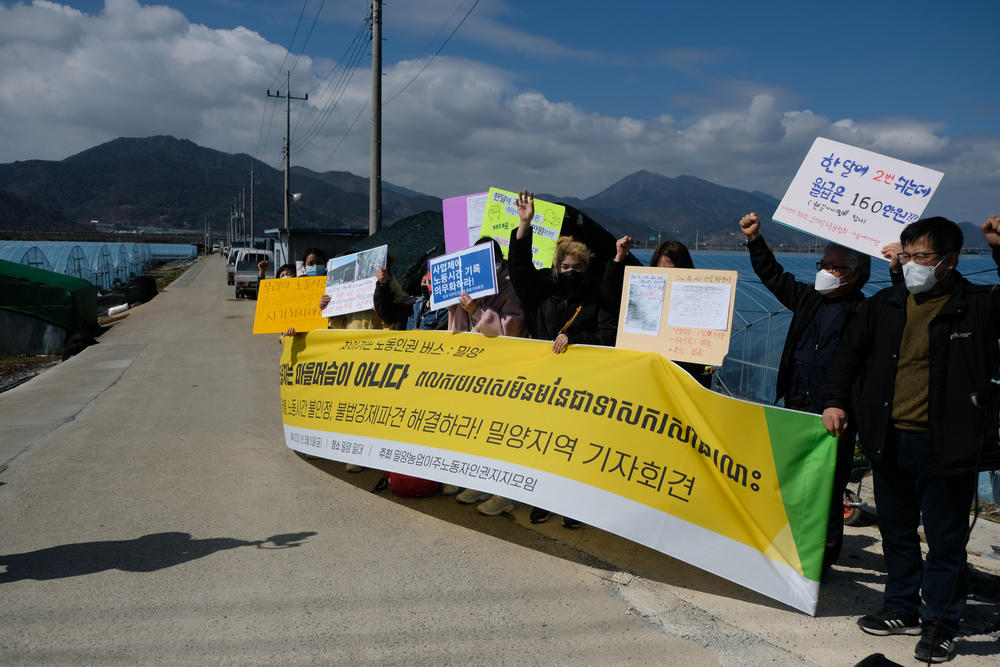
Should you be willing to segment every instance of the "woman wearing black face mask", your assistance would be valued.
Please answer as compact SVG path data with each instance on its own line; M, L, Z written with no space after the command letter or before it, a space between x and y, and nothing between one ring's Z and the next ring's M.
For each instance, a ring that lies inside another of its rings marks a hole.
M509 252L510 279L522 302L532 338L553 341L553 352L562 354L571 343L610 345L614 343L616 323L612 314L602 307L600 292L601 276L605 268L591 262L591 253L585 245L566 236L558 241L552 271L533 267L531 250L533 234L531 224L534 214L533 194L523 190L517 201L520 223L517 229L511 232Z
M616 331L616 322L612 313L602 306L601 289L602 276L606 267L591 261L591 254L587 246L568 237L558 240L552 270L536 269L532 262L532 221L534 217L533 193L524 190L518 196L517 205L520 222L518 227L511 232L508 258L511 282L521 300L531 337L540 340L553 340L553 353L561 354L573 343L613 345ZM547 521L551 512L538 506L531 510L530 521L537 524ZM572 529L580 527L581 521L563 516L563 526Z

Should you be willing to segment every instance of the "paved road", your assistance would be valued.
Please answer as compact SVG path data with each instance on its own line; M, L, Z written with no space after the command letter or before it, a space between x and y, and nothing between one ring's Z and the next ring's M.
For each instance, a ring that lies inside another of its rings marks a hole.
M810 618L676 560L592 528L566 532L557 522L532 527L522 506L510 517L486 518L446 497L406 501L369 492L377 473L346 474L341 463L306 461L282 445L275 369L280 350L274 336L250 336L253 302L234 299L218 256L197 262L178 282L103 335L98 345L0 397L0 462L10 461L0 481L0 627L0 664L353 664L464 665L522 664L849 665L876 651L911 665L914 638L869 638L854 627L856 615L878 605L882 573L875 528L849 529L844 557L823 589L818 617ZM962 665L994 665L1000 649L992 636L980 633L960 643ZM971 615L974 627L985 628L1000 605L977 602ZM1000 561L976 558L978 567L1000 572Z

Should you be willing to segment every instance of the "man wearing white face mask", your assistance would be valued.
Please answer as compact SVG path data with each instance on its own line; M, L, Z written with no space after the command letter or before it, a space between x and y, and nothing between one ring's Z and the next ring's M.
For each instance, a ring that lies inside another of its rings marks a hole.
M963 240L959 226L943 217L922 219L903 229L901 237L904 283L879 291L861 307L845 331L825 390L823 423L832 434L842 434L853 382L864 372L865 380L862 408L856 414L862 448L872 461L875 497L887 575L882 610L860 617L858 624L866 633L922 635L914 654L919 661L942 662L952 659L966 595L966 552L970 510L979 471L1000 466L997 393L988 389L1000 370L1000 290L995 286L971 285L956 269ZM991 216L981 228L1000 266L1000 217ZM922 520L929 550L924 564L917 527Z
M740 219L740 226L747 239L747 245L754 271L761 281L792 314L778 369L775 403L782 399L786 408L818 413L822 410L821 398L830 361L839 344L842 329L864 300L861 289L870 275L870 257L842 246L830 243L817 267L817 273L812 284L801 282L783 269L760 234L760 220L754 212ZM837 561L843 542L843 495L848 479L854 451L855 431L847 431L839 442L824 558L824 570Z

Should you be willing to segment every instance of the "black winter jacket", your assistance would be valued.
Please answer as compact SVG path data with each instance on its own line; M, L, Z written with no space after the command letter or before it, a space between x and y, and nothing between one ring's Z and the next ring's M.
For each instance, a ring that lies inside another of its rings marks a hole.
M793 355L799 340L826 298L815 290L814 286L800 282L791 274L785 271L765 242L762 235L747 244L753 269L766 288L773 293L780 303L793 313L785 340L778 368L775 402L786 396L790 386L792 370L794 366ZM865 298L859 289L838 298L846 310L845 315L844 327L849 323ZM822 397L816 397L816 406Z
M929 435L936 467L943 472L996 469L1000 464L1000 449L998 445L998 402L996 392L988 391L989 381L997 376L999 357L997 340L1000 335L1000 287L972 285L956 271L949 288L950 298L930 324L930 362L928 396ZM858 426L862 449L876 463L882 458L887 437L892 427L891 416L899 347L906 320L906 301L909 294L904 285L894 285L879 292L865 302L845 330L833 365L828 372L824 406L845 409L849 405L852 381L862 372L865 376ZM978 406L970 398L975 393Z
M588 266L582 284L575 291L569 292L553 278L550 270L534 268L531 252L533 233L530 227L523 238L516 239L517 227L511 231L509 249L509 263L510 279L523 305L527 327L533 339L553 341L580 305L581 309L565 332L570 344L590 344L614 346L617 322L613 316L602 304L601 291L602 276L605 268L600 261L592 261Z

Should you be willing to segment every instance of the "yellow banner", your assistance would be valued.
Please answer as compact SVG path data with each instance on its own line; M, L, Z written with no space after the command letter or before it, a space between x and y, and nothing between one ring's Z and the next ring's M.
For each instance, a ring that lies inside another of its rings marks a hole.
M494 492L573 517L640 541L741 582L748 578L701 550L741 544L737 552L757 553L772 562L763 570L781 570L778 578L803 575L799 548L786 512L764 407L708 392L678 366L653 353L574 345L563 355L552 354L550 342L428 331L394 332L317 331L286 342L281 362L281 404L288 445L299 451ZM809 428L796 428L804 456L832 457L834 443L813 415L780 411L805 418ZM809 591L781 599L810 612L810 602L797 599L816 594L811 582L803 582ZM816 500L823 518L830 498ZM745 575L756 571L741 564Z
M326 276L279 279L269 279L260 281L253 326L253 334L276 333L284 333L291 327L300 332L327 328L327 319L322 316L318 305L326 287Z

